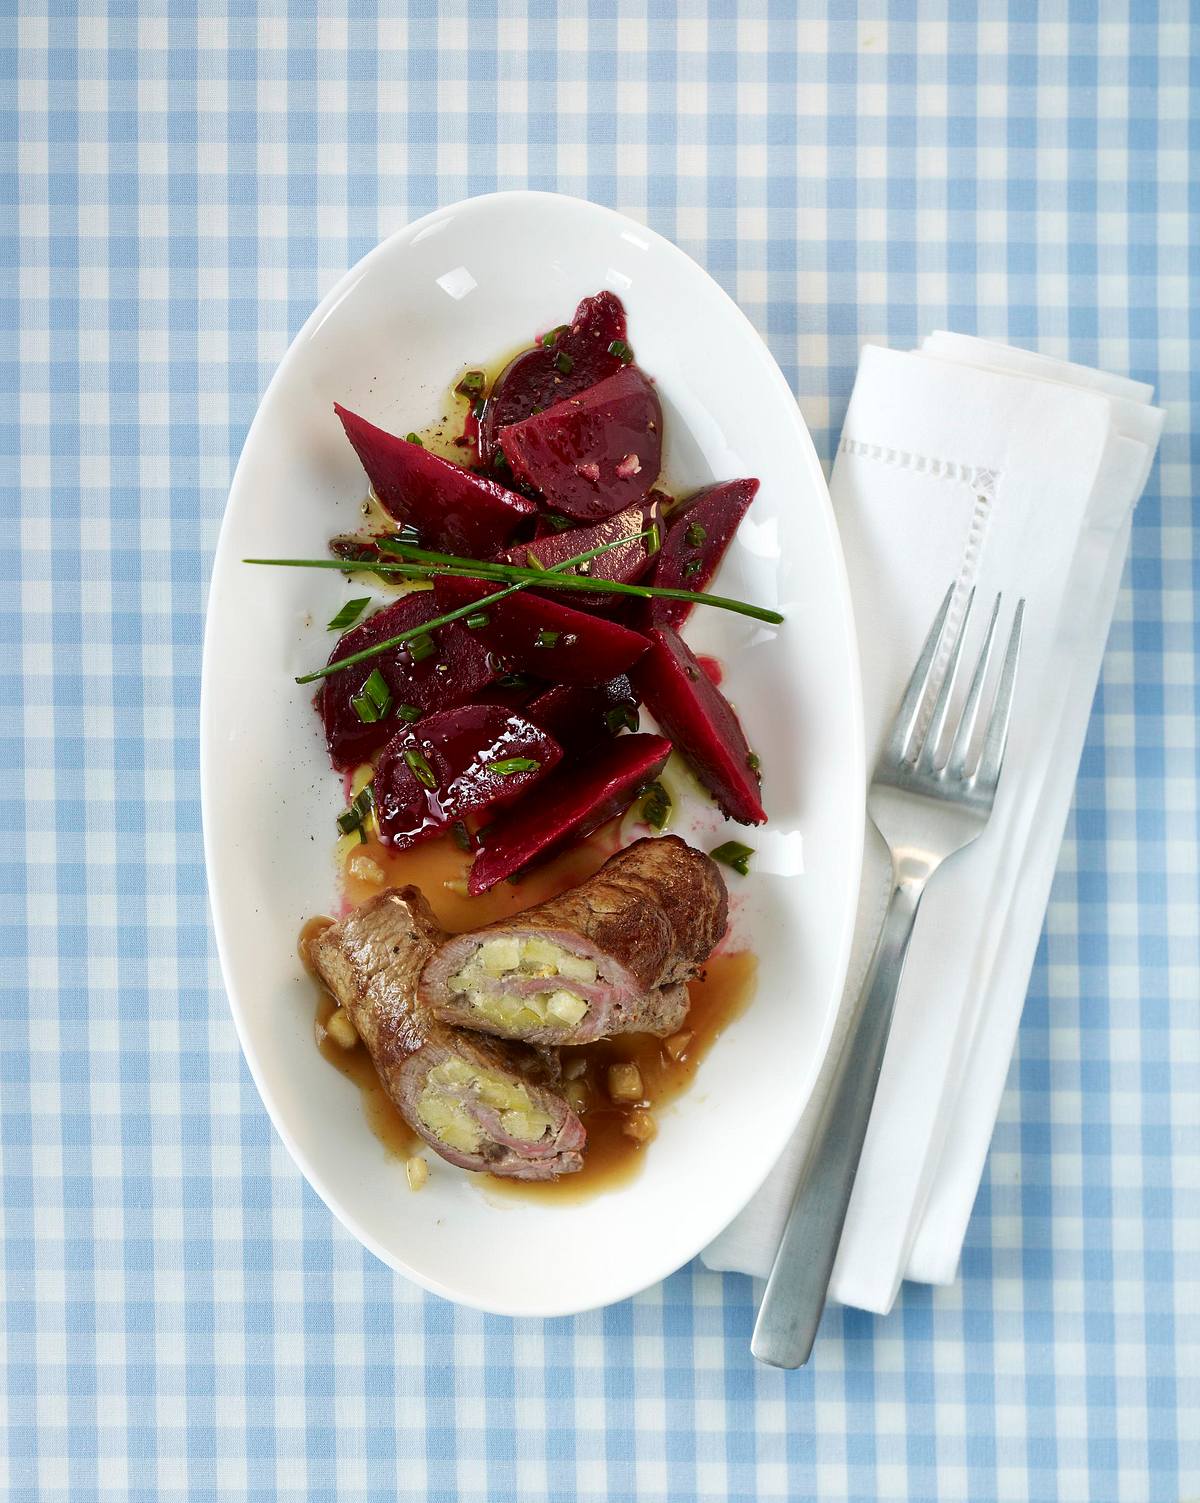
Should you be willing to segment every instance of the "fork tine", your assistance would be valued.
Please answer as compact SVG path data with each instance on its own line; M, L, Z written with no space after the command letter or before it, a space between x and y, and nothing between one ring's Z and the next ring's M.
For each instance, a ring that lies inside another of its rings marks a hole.
M963 643L965 638L975 595L975 590L973 586L969 593L956 638L946 665L945 671L917 763L918 770L932 773L935 769L935 760L946 721Z
M974 731L983 687L987 676L994 644L994 637L1002 595L997 594L965 702L946 767L947 775L953 779L965 778L966 761Z
M955 586L951 584L936 616L909 681L902 701L889 733L881 759L898 765L905 758L906 750L913 734L928 685Z
M1022 626L1025 603L1023 599L1018 602L1001 672L1000 679L975 779L977 789L989 796L993 794L998 781L1004 756L1009 726L1022 633Z

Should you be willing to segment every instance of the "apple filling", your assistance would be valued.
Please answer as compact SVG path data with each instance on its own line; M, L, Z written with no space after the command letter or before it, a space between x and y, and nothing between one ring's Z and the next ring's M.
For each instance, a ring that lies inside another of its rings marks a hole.
M417 1113L424 1126L449 1147L468 1153L477 1152L485 1134L471 1109L472 1105L493 1109L498 1113L501 1129L511 1138L537 1143L552 1126L552 1119L534 1105L524 1085L453 1056L431 1069L417 1102Z
M597 964L543 937L507 935L485 941L476 949L464 968L448 982L453 993L464 996L473 1010L505 1029L517 1031L533 1027L576 1027L586 1015L590 1004L570 987L570 983L591 984L597 980ZM495 987L506 978L546 980L546 988L520 994Z

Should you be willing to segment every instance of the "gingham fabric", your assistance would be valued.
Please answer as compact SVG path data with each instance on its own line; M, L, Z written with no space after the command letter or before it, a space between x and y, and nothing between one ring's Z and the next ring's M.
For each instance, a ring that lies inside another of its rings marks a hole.
M379 7L270 3L225 10L9 2L3 9L3 688L3 1027L0 1032L3 1253L3 1491L6 1498L531 1500L1184 1499L1200 1494L1200 1120L1196 710L1197 220L1198 17L1180 0L1075 5L913 3L724 3ZM511 1322L449 1307L394 1276L334 1224L277 1141L238 1054L208 927L197 786L197 704L205 585L230 476L258 399L290 338L324 290L382 235L442 202L524 184L614 204L676 240L731 291L771 344L828 459L863 339L910 345L935 326L980 333L1152 381L1171 419L1143 502L1009 1087L955 1288L906 1288L890 1319L831 1309L811 1368L792 1375L755 1368L747 1348L757 1290L693 1265L630 1303L574 1320Z

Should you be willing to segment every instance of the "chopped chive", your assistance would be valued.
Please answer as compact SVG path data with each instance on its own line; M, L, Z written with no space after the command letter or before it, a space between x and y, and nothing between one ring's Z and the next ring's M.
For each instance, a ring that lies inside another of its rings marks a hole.
M556 344L561 333L567 329L569 325L563 324L550 331L542 337L542 345L546 348L551 348Z
M558 514L549 513L543 519L557 532L569 530L578 524L572 519Z
M656 553L661 547L661 537L659 525L656 521L651 526L649 530L649 534L646 541L647 553L652 554Z
M374 806L373 785L368 783L351 802L349 806L337 819L337 826L344 836L358 831L361 843L365 843L367 839L365 825L370 816Z
M351 703L362 722L367 724L376 723L386 716L392 704L392 696L386 680L378 669L374 669L368 677L359 694L351 698Z
M420 447L424 448L424 440L415 432L410 431L406 436L406 441Z
M573 358L564 351L558 353L555 359L555 365L558 371L564 375L569 375L573 369L574 363Z
M627 705L620 705L605 712L605 721L609 733L615 735L622 729L637 730L639 722L636 711Z
M703 525L697 522L693 522L687 527L685 535L687 543L693 547L699 547L706 541L707 532Z
M481 611L465 617L465 625L468 629L475 630L481 629L489 625L490 621L490 615L485 611Z
M421 719L423 712L419 707L407 704L402 704L397 707L396 712L397 716L406 722L413 723Z
M492 464L494 469L501 470L510 470L511 466L507 457L502 450L497 449L493 457Z
M711 853L713 858L729 866L743 876L749 875L749 860L755 849L736 841L729 841L715 848Z
M533 687L537 681L530 676L519 673L507 673L498 678L497 683L500 687L518 690L523 690Z
M535 645L540 648L552 648L556 646L561 635L560 631L542 628L536 633Z
M456 819L451 825L451 834L454 841L460 850L467 852L472 851L472 843L470 835L464 822Z
M541 571L545 571L545 566L531 549L526 549L526 555L527 567L533 568Z
M342 631L354 623L370 603L370 597L358 597L347 601L333 618L327 623L327 630L334 631Z
M538 760L527 757L514 757L496 761L488 764L489 770L503 776L529 771L535 771L539 769L541 764Z
M426 659L436 651L436 645L432 637L426 632L409 639L407 643L407 649L413 662L417 663Z
M694 575L699 572L702 567L702 560L698 558L685 562L682 573L685 577Z
M467 371L455 386L455 392L460 395L475 398L481 396L485 382L485 376L483 370L473 370Z
M478 400L473 405L471 409L472 415L476 420L480 420L484 414L486 403L484 400Z
M428 789L435 790L438 786L437 780L425 757L415 748L406 748L403 753L404 760L420 783Z
M646 791L641 807L642 817L650 827L659 830L663 829L667 824L671 815L672 803L670 796L662 784L656 781L652 783Z
M622 339L614 339L607 347L609 353L615 356L624 363L630 362L633 357L633 352L630 346Z
M746 759L746 764L749 770L753 772L758 773L761 767L761 760L757 753L750 752Z
M539 405L534 405L531 410L531 415L537 415L546 409Z

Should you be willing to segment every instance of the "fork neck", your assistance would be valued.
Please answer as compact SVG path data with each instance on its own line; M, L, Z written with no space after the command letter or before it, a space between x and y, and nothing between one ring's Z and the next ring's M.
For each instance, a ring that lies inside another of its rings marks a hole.
M893 851L893 888L913 898L918 898L929 879L941 863L942 858L926 850L914 847L902 847Z

